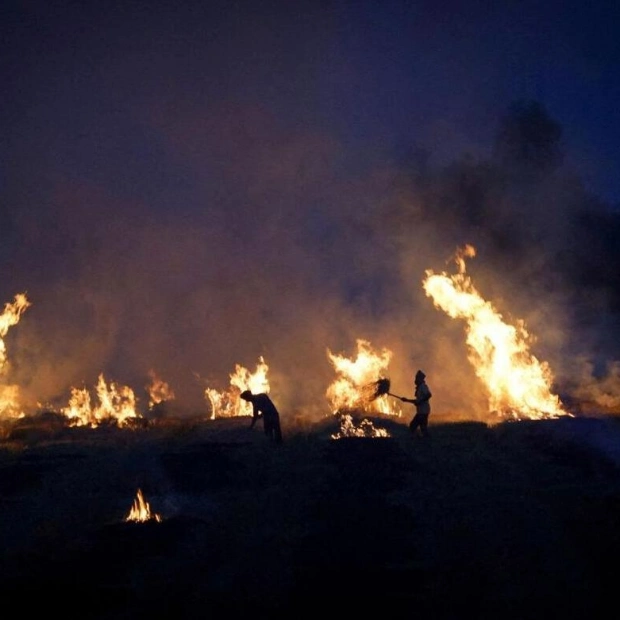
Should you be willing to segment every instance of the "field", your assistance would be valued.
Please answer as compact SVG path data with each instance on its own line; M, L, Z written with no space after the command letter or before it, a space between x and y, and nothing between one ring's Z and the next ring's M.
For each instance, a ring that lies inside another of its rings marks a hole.
M247 417L207 421L169 420L138 428L66 428L53 419L24 422L4 431L0 445L0 492L2 560L2 601L21 614L62 614L61 618L235 618L318 617L327 613L380 613L382 618L601 618L615 593L615 561L620 555L620 424L613 418L580 418L506 423L491 427L480 423L432 424L429 441L411 437L404 421L370 417L375 427L386 429L389 437L332 437L340 428L336 417L301 428L284 428L285 442L281 447L268 443L259 426L249 431ZM140 523L125 521L139 488L159 522L153 519Z

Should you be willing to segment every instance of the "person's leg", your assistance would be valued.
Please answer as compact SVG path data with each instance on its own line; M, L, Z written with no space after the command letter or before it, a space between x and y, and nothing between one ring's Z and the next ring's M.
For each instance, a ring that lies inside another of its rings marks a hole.
M423 437L427 437L429 436L428 427L428 415L423 415L425 416L421 416L420 425L420 427L421 433Z
M270 417L266 418L265 419L265 433L268 437L270 440L274 440L276 430L274 420Z
M268 419L264 418L264 434L269 438L271 438L272 434L272 426Z
M416 414L412 420L409 425L409 428L413 435L414 434L415 434L420 422L420 419L418 414Z
M282 443L282 433L279 418L278 418L274 420L273 427L273 433L274 439L276 443Z

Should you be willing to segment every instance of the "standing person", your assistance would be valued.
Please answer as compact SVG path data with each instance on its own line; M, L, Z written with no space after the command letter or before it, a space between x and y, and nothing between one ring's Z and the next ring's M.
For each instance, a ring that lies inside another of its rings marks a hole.
M253 411L253 415L250 427L252 429L259 418L263 418L264 434L271 440L278 444L282 443L283 439L280 424L279 413L273 402L266 393L253 394L250 390L245 390L239 395L243 400L252 403Z
M419 427L422 437L429 437L428 426L428 420L431 412L430 401L432 394L425 380L426 376L424 372L417 370L415 377L415 395L414 399L409 399L404 397L400 397L401 401L414 404L416 408L416 413L409 425L409 428L413 434L416 434L417 428Z

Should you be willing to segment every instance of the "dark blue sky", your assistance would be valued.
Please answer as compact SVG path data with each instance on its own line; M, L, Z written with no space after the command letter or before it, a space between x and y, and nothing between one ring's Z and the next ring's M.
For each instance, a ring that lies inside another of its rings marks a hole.
M417 144L448 160L461 151L484 152L489 146L500 113L515 99L537 99L560 124L570 160L593 192L615 205L620 200L619 157L620 130L615 102L619 100L620 10L615 2L390 2L272 2L115 3L89 7L67 2L9 2L2 15L4 104L3 125L6 158L22 168L29 159L35 174L55 169L104 181L123 172L131 186L146 181L154 198L166 194L172 201L180 188L151 117L159 110L197 110L230 103L263 107L287 125L330 136L342 145L350 162L373 164L399 147ZM5 175L16 175L10 164Z
M61 2L29 0L4 2L0 14L2 93L0 184L0 291L5 302L26 289L34 302L20 326L20 379L37 398L63 398L71 384L94 381L102 369L120 382L141 381L150 367L198 394L224 380L237 362L250 366L262 355L273 358L283 400L302 390L313 403L331 376L324 349L354 353L356 337L375 339L377 346L401 347L400 372L407 377L416 340L412 317L420 301L420 280L426 268L441 269L456 244L471 242L442 220L444 204L425 195L427 213L436 214L433 230L416 221L410 247L402 247L366 219L380 208L404 204L414 214L419 196L409 194L407 154L423 150L438 169L466 156L477 162L490 158L500 119L514 101L538 101L561 128L565 168L607 210L620 204L620 123L616 109L620 96L620 10L616 2L308 2ZM548 233L561 228L571 191L545 189L524 207L518 200L504 201L493 216L496 230L508 221L536 221ZM526 278L547 268L547 258L529 263ZM432 334L438 313L430 307L425 322ZM594 245L598 260L606 262L603 245ZM383 290L402 280L397 295ZM555 309L567 299L554 296ZM301 350L308 364L298 365ZM554 260L562 253L549 248Z

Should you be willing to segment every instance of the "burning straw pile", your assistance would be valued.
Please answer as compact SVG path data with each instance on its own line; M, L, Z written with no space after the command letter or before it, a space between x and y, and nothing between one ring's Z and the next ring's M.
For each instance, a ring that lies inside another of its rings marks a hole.
M400 397L390 392L391 382L389 378L382 377L376 381L364 386L363 390L365 401L371 402L382 396L387 395L393 396L400 399Z

